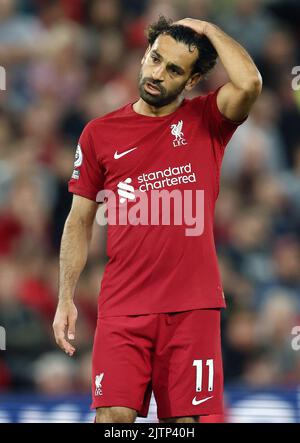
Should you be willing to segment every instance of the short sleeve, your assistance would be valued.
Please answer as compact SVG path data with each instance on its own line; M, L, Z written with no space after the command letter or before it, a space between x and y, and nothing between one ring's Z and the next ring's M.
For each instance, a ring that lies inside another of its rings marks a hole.
M77 146L75 155L74 168L71 179L69 180L68 187L70 193L82 196L95 201L99 191L103 190L104 186L104 177L101 165L97 158L90 132L90 125L88 124L84 129L81 135Z
M204 111L203 115L206 120L211 133L218 139L221 149L224 150L229 141L236 130L247 118L247 117L240 121L234 121L229 119L223 115L218 108L217 103L217 95L222 86L213 92L208 94L205 98Z

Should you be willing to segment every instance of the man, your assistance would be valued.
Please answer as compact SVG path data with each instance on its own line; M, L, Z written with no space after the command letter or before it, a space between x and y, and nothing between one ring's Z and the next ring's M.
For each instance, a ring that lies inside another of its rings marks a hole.
M101 285L97 325L93 353L93 406L96 410L96 422L134 422L137 416L147 416L151 391L155 394L160 422L197 422L200 415L221 414L223 383L220 338L220 309L225 307L213 238L213 212L219 189L220 168L225 147L238 125L245 120L262 87L261 77L251 58L242 47L213 24L199 20L185 19L173 24L162 17L150 27L148 34L149 45L142 60L139 81L140 100L89 123L82 133L76 153L75 168L68 187L74 194L72 207L65 226L61 244L59 301L53 327L57 343L70 357L76 350L69 340L74 340L77 312L73 300L76 283L87 259L88 247L98 202L105 200L97 194L104 189L118 196L109 207L120 212L133 208L138 195L144 206L139 206L140 214L149 208L149 199L159 191L160 197L172 194L174 206L167 205L157 212L151 208L147 219L140 220L137 210L132 222L108 224L107 252L109 259ZM227 72L230 81L212 93L189 100L183 98L182 92L191 90L215 64L218 55ZM189 204L196 208L195 231L187 229ZM163 223L167 213L175 218L182 215L184 211L184 222Z

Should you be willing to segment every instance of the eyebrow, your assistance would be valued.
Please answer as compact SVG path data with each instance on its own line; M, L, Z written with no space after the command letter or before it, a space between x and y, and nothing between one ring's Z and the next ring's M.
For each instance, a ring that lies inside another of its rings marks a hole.
M185 72L183 68L173 63L168 62L170 63L168 63L169 68L171 68L175 70L180 74L184 74ZM153 49L151 52L161 60L163 57L159 54L157 50Z

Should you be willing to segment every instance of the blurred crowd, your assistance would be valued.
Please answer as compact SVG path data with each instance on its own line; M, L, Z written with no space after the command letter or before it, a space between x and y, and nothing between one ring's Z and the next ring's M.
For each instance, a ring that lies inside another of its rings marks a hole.
M223 165L221 190L216 210L215 233L220 265L228 308L223 313L223 349L225 380L227 384L243 383L252 386L292 385L300 382L300 352L292 349L292 328L300 322L300 92L292 88L292 68L300 64L300 3L296 0L273 1L248 0L0 0L0 65L6 68L6 91L0 91L0 325L5 326L7 337L7 351L0 351L0 392L35 391L48 394L90 391L91 349L97 313L97 297L105 261L105 229L95 225L88 263L76 291L76 302L79 312L76 340L77 353L73 359L69 358L55 346L51 328L57 300L58 253L61 234L72 198L67 189L67 182L71 174L78 138L86 122L137 99L137 78L146 44L144 28L162 14L175 20L186 17L204 19L216 23L248 49L262 73L264 84L263 92L246 123L239 128L227 148ZM228 80L220 62L213 72L190 96L205 94Z

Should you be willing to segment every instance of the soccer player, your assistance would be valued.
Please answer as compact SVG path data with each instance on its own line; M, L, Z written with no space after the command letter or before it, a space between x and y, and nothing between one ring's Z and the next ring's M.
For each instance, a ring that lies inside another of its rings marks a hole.
M96 410L96 421L105 423L134 422L137 416L147 417L151 392L155 394L159 422L197 422L200 415L222 414L223 377L220 336L220 310L226 306L218 269L213 234L214 205L218 195L221 163L226 145L236 129L246 118L262 87L261 77L250 56L240 45L212 23L189 18L173 23L162 17L148 29L149 45L141 62L139 81L140 99L88 123L79 139L69 191L74 193L72 207L66 222L61 242L59 300L53 326L57 344L71 357L75 351L73 344L77 314L73 298L76 284L86 262L92 228L99 202L99 191L108 191L117 197L110 206L124 216L124 208L129 212L138 201L152 200L153 193L162 193L158 212L149 203L134 210L135 217L125 223L108 223L107 253L109 260L106 266L100 290L97 327L94 339L92 364L93 406ZM229 77L229 82L207 95L188 100L183 97L184 91L190 91L214 66L218 56ZM196 212L195 229L191 229L187 215L190 204ZM164 219L168 212L177 219L166 223ZM162 199L172 195L168 205L161 207ZM138 218L148 208L148 218Z

